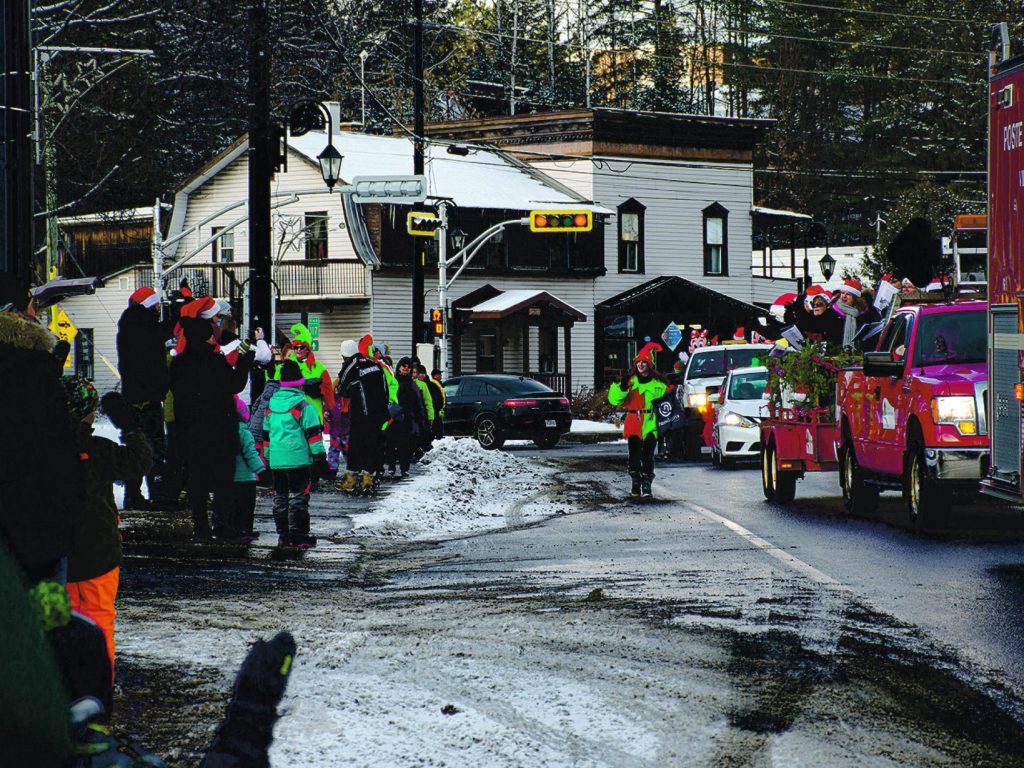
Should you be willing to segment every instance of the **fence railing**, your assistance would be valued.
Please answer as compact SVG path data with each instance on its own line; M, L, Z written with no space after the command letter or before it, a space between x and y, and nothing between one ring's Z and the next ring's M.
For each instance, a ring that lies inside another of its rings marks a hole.
M298 298L368 298L366 267L361 261L327 260L284 260L275 265L272 275L281 299ZM178 286L182 279L186 279L194 294L227 297L236 297L241 295L249 274L249 264L244 262L218 263L188 263L166 274L166 285L170 288ZM153 278L152 267L140 266L136 271L136 287L151 286Z

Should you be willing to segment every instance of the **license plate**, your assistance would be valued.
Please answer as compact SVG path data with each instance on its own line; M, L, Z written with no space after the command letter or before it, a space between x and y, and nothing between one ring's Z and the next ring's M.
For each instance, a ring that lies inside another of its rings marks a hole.
M556 427L558 425L557 424L556 420L552 419L547 419L549 420L545 420L545 427L552 428Z

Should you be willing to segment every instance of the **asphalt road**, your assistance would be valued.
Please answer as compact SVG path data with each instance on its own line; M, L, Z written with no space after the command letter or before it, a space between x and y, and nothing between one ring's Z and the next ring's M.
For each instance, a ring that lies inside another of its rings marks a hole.
M801 480L796 505L783 509L763 503L757 469L715 470L707 463L658 466L654 503L628 502L624 444L599 444L544 451L513 447L512 455L538 458L555 468L554 482L544 486L554 516L536 525L518 525L512 497L503 530L440 542L412 544L344 535L365 505L330 493L315 496L313 531L341 531L297 563L274 563L265 548L220 554L167 546L137 527L127 544L119 623L124 722L160 752L193 765L227 694L226 680L250 640L289 627L301 647L271 757L274 765L525 766L1013 766L1024 752L1024 701L1018 641L1024 541L1019 513L985 502L956 512L948 530L923 533L907 530L899 501L886 498L874 520L849 519L841 513L835 474ZM259 526L269 530L266 502L260 501Z

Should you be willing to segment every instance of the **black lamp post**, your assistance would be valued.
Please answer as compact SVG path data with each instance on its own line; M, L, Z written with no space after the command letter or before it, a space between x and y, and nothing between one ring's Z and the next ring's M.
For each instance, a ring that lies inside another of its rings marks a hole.
M343 157L330 141L324 149L317 157L322 176L329 190L332 190L335 185L340 178Z
M456 254L461 251L465 243L467 235L460 227L456 226L450 233L450 235L454 251Z
M828 246L826 243L826 251L824 256L819 261L819 266L826 283L829 281L834 272L836 264L836 260L828 253Z

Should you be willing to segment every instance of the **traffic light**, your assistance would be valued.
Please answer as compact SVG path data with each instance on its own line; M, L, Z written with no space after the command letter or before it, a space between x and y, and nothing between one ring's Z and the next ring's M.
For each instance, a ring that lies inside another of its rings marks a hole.
M431 308L431 324L433 331L434 338L441 338L444 334L444 314L442 308Z
M530 212L530 228L532 232L588 232L592 230L593 220L593 215L591 211L549 211L535 210Z
M409 234L414 236L433 237L435 233L440 227L441 221L435 213L431 212L410 212L407 216L407 230Z

